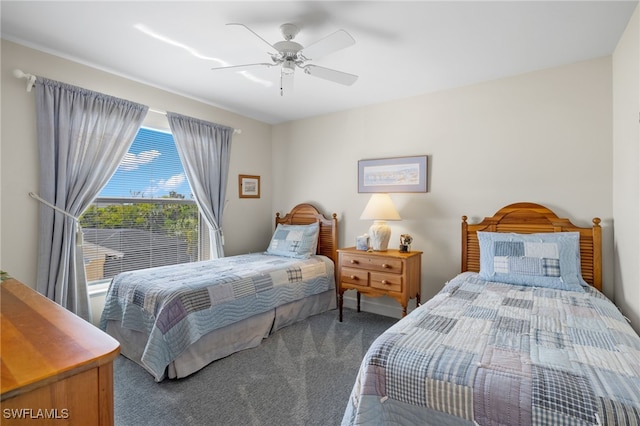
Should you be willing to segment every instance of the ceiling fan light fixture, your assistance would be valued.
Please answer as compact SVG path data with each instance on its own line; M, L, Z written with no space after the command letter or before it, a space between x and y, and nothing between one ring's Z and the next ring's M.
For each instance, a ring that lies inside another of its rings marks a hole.
M293 74L295 70L295 62L292 60L285 60L282 64L282 73L288 75Z

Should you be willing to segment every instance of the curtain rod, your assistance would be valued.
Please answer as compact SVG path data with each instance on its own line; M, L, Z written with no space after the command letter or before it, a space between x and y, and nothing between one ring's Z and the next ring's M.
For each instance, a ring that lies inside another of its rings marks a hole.
M19 69L15 69L13 73L16 78L23 79L21 78L27 79L27 84L26 88L27 92L30 92L36 80L36 76L32 74L26 73Z
M23 78L27 80L27 84L26 88L27 92L31 91L36 81L36 76L30 73L26 73L19 69L15 69L12 74L17 78L21 79ZM167 112L149 108L150 112L166 115ZM241 134L243 130L234 128L234 134Z
M166 117L166 111L159 110L150 108L149 109L148 111L151 112L158 114L165 115ZM234 128L233 131L234 134L241 134L243 130Z

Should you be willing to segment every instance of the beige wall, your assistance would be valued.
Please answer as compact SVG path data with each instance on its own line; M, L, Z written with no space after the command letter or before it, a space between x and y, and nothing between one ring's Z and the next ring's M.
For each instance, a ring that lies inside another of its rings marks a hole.
M630 320L633 327L640 333L640 147L640 7L637 7L613 55L613 206L615 229L615 259L614 301Z
M397 245L400 233L410 233L414 238L412 248L423 251L422 293L423 301L434 295L460 269L460 217L467 214L472 222L491 215L504 205L521 201L542 203L580 226L589 226L593 217L602 218L604 245L604 289L607 294L613 295L612 214L612 87L611 58L603 58L485 83L274 126L273 151L274 209L286 209L300 201L313 200L328 212L336 211L341 222L341 246L354 245L356 236L366 232L371 222L358 220L369 196L357 193L357 162L361 159L427 154L429 158L429 188L426 194L392 194L403 221L389 223L392 229L392 245ZM365 309L400 316L399 304L388 298L362 299Z
M262 250L268 242L273 226L271 215L271 164L262 160L271 156L271 126L203 103L53 56L2 40L1 51L2 122L1 147L0 268L33 288L36 282L37 228L38 203L27 195L31 191L38 192L38 163L35 124L35 93L26 93L26 81L15 78L12 73L17 68L27 72L144 104L155 110L171 111L241 129L242 133L233 137L226 210L223 225L225 233L225 250L227 254ZM261 199L238 199L238 174L260 175L263 180ZM149 112L145 125L156 128L169 129L165 115Z

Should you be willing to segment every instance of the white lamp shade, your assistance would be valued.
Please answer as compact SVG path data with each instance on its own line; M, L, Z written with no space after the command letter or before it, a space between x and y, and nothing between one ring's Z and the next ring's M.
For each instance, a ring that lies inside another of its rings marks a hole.
M374 224L369 228L369 236L373 251L386 251L388 247L388 243L390 239L391 233L390 227L386 224L385 220L400 220L401 218L388 194L379 194L377 193L372 195L360 218L362 220L374 220Z
M401 220L401 218L388 194L376 193L371 195L371 197L360 217L361 220Z

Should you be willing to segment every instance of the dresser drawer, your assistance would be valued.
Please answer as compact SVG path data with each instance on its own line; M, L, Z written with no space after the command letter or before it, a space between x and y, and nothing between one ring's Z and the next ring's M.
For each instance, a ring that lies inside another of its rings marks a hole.
M343 283L348 283L357 285L362 286L368 286L368 273L366 270L347 267L343 267L340 272L340 281Z
M403 270L403 263L402 259L388 257L384 257L350 254L341 254L341 265L345 267L365 269L371 271L381 271L401 274Z
M370 277L370 286L373 288L397 292L402 292L402 275L383 273L371 272Z

